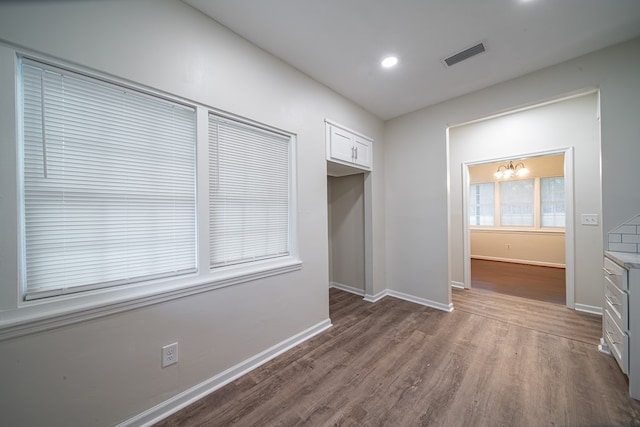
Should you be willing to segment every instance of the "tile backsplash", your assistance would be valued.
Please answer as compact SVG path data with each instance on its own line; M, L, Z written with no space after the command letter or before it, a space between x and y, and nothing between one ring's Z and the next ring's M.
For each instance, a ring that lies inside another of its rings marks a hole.
M612 251L632 253L640 253L640 214L636 216L608 233L608 250Z

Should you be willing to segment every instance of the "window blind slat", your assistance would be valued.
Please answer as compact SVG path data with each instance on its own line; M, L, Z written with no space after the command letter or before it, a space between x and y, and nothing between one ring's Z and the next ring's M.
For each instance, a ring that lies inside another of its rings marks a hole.
M186 106L87 77L79 76L31 61L23 61L22 68L24 141L23 146L25 289L27 299L163 277L195 272L196 260L195 140L195 110Z

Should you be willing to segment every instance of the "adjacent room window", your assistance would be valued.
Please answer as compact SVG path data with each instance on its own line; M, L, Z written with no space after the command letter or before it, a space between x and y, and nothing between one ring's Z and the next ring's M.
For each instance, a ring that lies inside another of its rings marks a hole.
M565 227L565 202L564 177L554 177L550 178L540 178L541 196L541 226L546 227Z
M469 194L469 217L471 226L494 226L494 199L495 187L494 183L480 183L478 184L471 184Z
M195 186L196 116L194 108L124 87L29 60L23 59L21 64L23 137L23 196L22 217L24 290L26 300L165 277L176 276L196 271L196 190Z
M210 114L209 119L209 184L210 266L214 268L289 255L289 226L290 140L290 136L276 133L271 131Z
M534 179L527 179L525 180L517 180L503 181L499 183L500 197L500 225L504 227L534 227Z

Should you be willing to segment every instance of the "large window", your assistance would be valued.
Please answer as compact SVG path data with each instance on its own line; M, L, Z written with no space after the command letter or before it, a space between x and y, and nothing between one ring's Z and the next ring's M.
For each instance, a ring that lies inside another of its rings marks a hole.
M194 108L24 59L22 64L23 146L23 219L25 298L30 299L187 273L196 271L195 112Z
M515 226L534 227L534 179L527 179L525 180L517 180L503 181L499 183L500 199L500 225L504 227Z
M479 184L471 184L469 194L469 216L470 220L469 224L472 226L494 226L494 197L495 187L494 183L481 183Z
M100 294L85 291L108 288L118 292L134 287L120 286L154 284L155 289L182 289L191 286L223 286L299 268L292 231L296 220L292 217L293 137L284 132L213 114L206 108L172 97L137 89L108 79L98 78L21 57L20 67L21 175L21 298L26 301L71 294L95 297ZM198 123L197 118L208 116L208 122ZM205 184L196 182L196 176L205 177Z
M497 186L494 182L470 184L469 189L468 205L469 225L475 227L511 227L534 228L565 228L565 202L564 177L544 177L528 179L500 181ZM495 215L495 211L499 211L500 215Z

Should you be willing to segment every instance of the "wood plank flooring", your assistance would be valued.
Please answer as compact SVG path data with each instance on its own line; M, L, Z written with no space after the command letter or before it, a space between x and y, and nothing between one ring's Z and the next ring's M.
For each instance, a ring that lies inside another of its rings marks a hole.
M564 305L566 305L565 274L565 269L532 265L475 259L471 259L471 287L489 290L500 293Z
M538 315L532 316L533 305L542 303L478 290L454 291L454 312L448 313L389 297L373 304L364 302L361 297L331 288L330 305L333 327L157 424L161 426L391 426L541 426L545 425L616 426L640 425L640 402L629 398L627 382L612 357L599 353L595 344L600 334L596 319L553 304L546 305L568 313L551 315L549 321L541 322ZM491 311L501 306L509 312L497 315Z

